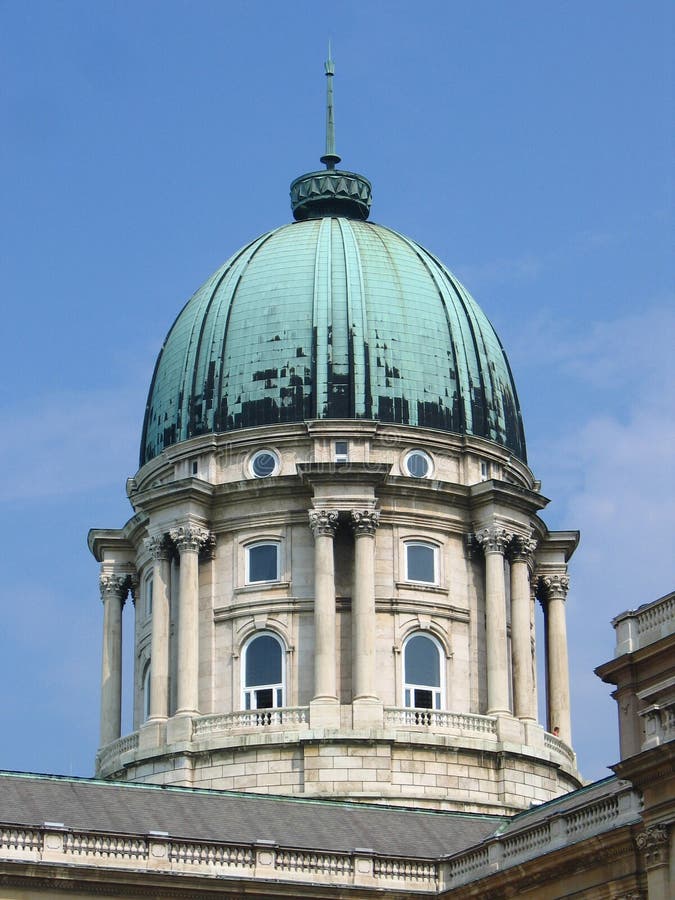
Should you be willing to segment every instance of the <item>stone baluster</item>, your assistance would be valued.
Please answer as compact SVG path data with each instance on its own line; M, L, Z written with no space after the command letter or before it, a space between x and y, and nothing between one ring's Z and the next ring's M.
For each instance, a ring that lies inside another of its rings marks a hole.
M571 744L570 700L568 656L565 608L565 601L570 581L566 574L543 575L541 582L545 592L546 602L546 640L548 684L548 729L568 744Z
M153 560L153 589L152 602L149 721L164 720L168 715L170 606L169 590L170 586L170 567L171 549L166 535L157 535L146 538L145 545Z
M504 565L505 553L513 535L502 527L492 526L479 531L476 536L484 551L485 565L486 646L488 707L486 712L490 715L509 713L509 692L508 653L506 619L506 591Z
M170 530L170 536L177 548L180 555L177 644L178 662L177 685L177 716L189 716L198 714L199 617L199 584L198 569L200 548L211 545L210 531L202 527L189 523Z
M530 574L536 542L529 537L515 536L509 547L511 596L511 639L514 715L521 719L535 722L537 718L536 701L533 675L531 633L531 605Z
M122 611L130 586L130 578L129 574L102 573L100 577L100 590L104 609L103 630L101 697L100 745L103 746L119 738L121 734L122 672Z
M352 596L352 688L354 700L377 700L375 682L376 620L375 605L375 534L379 521L379 512L371 509L352 510L351 517L355 540L354 582Z
M309 511L309 524L314 537L314 579L315 587L314 610L314 629L315 633L314 654L314 700L337 700L336 649L336 602L334 568L334 538L338 521L338 510L320 509Z

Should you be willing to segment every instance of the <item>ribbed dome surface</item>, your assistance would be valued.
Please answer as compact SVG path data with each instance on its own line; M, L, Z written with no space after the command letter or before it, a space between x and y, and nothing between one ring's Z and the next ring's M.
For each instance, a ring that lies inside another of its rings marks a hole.
M234 255L191 298L170 330L157 362L147 404L141 450L141 465L169 446L200 434L316 418L355 418L426 427L487 438L506 447L524 461L527 454L516 391L504 351L490 323L463 286L426 249L386 227L363 221L329 216L289 224L260 237Z

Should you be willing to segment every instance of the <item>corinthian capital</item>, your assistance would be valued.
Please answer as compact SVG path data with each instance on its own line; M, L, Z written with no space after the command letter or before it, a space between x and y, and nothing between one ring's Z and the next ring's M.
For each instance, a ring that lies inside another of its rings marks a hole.
M475 533L475 537L477 541L482 547L484 552L497 552L503 554L505 553L513 537L513 533L500 526L490 526Z
M116 597L122 601L126 600L129 591L134 589L136 585L136 579L129 573L111 572L113 573L101 573L99 580L99 584L102 601L111 596Z
M309 510L309 526L315 538L319 535L324 535L334 537L338 522L338 511L333 509Z
M638 848L645 856L647 864L657 864L665 861L667 857L666 852L669 842L669 832L667 824L656 824L638 833L635 837L635 841Z
M191 524L187 524L176 527L169 532L171 539L181 553L187 551L197 552L204 547L209 546L211 534L206 528Z
M557 574L545 575L541 577L540 582L544 589L548 599L560 599L565 600L569 587L570 580L567 574Z
M379 523L380 514L379 511L366 509L360 510L351 510L351 523L355 536L368 535L374 535Z
M170 559L171 549L168 539L168 535L163 534L148 537L144 541L144 546L151 557L156 560L166 560Z
M508 554L511 561L518 561L527 563L531 568L532 566L534 553L537 546L537 541L531 537L527 537L522 535L514 535L508 549Z

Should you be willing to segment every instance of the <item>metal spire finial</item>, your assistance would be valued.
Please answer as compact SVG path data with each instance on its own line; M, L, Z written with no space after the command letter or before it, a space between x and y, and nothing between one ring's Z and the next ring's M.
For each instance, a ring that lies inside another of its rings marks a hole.
M336 154L335 145L334 109L333 96L333 78L335 70L334 63L331 57L331 46L329 40L328 47L328 57L325 63L325 72L327 79L326 110L326 152L319 160L325 164L328 170L334 170L336 165L341 161L341 157Z

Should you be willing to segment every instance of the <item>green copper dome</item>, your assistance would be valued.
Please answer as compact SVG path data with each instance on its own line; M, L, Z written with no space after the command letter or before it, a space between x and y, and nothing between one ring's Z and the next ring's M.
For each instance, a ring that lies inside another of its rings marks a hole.
M303 219L265 234L236 253L191 298L172 326L158 358L148 398L141 448L141 466L165 448L197 435L310 419L361 419L432 428L486 438L507 448L522 460L527 457L517 393L503 348L489 321L465 289L432 254L413 241L381 225L346 217L343 199L333 209L323 194L313 211L303 191Z

